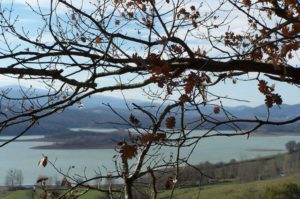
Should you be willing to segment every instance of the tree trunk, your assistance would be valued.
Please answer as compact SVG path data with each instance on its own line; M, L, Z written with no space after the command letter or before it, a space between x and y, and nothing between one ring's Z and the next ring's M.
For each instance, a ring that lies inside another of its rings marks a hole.
M124 198L127 199L133 199L132 188L132 182L129 178L128 180L129 173L129 170L128 163L127 159L123 158L122 158L123 174L123 178L125 183L124 192Z
M125 199L133 199L132 186L132 182L127 181L126 183L125 181L125 186L124 191Z

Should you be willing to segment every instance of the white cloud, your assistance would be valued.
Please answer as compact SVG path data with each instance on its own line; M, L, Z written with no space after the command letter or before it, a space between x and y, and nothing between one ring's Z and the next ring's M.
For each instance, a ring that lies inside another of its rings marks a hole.
M42 7L46 7L46 6L48 7L50 3L50 1L48 0L2 0L2 3L7 4L12 4L10 3L17 4L28 5L28 4L32 6L33 7L38 7L40 5Z
M17 78L7 77L9 76L0 75L0 83L1 87L15 85L21 85L27 87L31 87L31 86L35 88L41 88L45 87L45 85L37 80L21 80Z
M21 5L26 6L25 9L31 9L29 8L31 7L35 9L41 8L43 10L49 10L51 5L51 1L49 0L2 0L2 4L9 4L9 5L13 2L14 5ZM78 0L69 0L68 2L77 7L77 8L81 8L86 11L88 11L95 7L91 6L91 5L90 1ZM59 5L56 8L56 12L59 14L64 14L69 10L64 4L60 3L58 3L58 0L54 0L53 2L53 6ZM30 5L31 6L29 7L28 5Z

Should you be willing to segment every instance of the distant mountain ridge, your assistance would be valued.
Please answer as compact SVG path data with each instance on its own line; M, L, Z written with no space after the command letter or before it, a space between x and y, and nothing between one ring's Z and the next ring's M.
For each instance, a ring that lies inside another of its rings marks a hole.
M63 112L52 115L39 121L39 125L37 125L30 130L27 135L29 134L42 135L67 132L71 128L122 128L126 127L123 121L106 106L102 103L109 103L123 118L128 119L131 113L127 108L124 100L120 98L101 95L95 95L82 101L84 108L79 110L77 106L74 106L68 109ZM262 119L267 118L267 109L265 105L261 105L256 107L241 106L233 107L225 107L230 113L240 118L249 119L253 119L256 117ZM292 105L283 104L279 107L275 105L270 111L270 119L275 120L284 120L300 114L300 104ZM274 131L278 132L281 131L297 132L300 127L299 122L291 125L276 127L278 126L264 126L259 130L264 132ZM225 115L223 111L216 115L213 112L213 106L208 105L200 108L204 114L209 114L221 120L224 119ZM142 113L135 111L133 114L139 119L141 124L146 127L151 125L149 119ZM20 125L11 127L2 132L0 135L14 135L18 133L23 126ZM149 105L150 102L143 100L134 100L130 99L127 104L135 103L142 106ZM197 116L196 113L191 112L186 115L186 120L194 121ZM10 93L10 97L18 97L21 95L17 88L13 88ZM41 93L46 92L37 88L36 92ZM248 128L247 124L241 124L242 128Z

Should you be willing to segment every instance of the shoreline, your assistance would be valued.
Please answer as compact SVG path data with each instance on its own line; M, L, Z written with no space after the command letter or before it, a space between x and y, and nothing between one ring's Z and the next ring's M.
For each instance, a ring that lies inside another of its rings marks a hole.
M44 150L42 149L49 150L87 150L104 149L114 149L116 145L92 146L88 146L66 145L57 144L54 144L50 145L43 145L32 147L29 149L38 150Z
M114 149L117 144L117 140L122 140L128 136L124 136L123 132L102 133L98 133L82 131L82 135L80 132L73 133L69 133L71 134L65 133L61 138L62 134L54 135L48 137L44 135L45 137L41 138L23 139L13 141L16 142L42 142L41 145L29 148L35 150L78 150L101 149ZM292 136L300 136L300 132L254 132L249 135L255 137L271 137ZM257 149L249 149L249 151L258 151L263 152L272 151L276 151L280 152L282 150L274 149ZM1 139L0 135L0 142L5 142L10 140L8 139ZM52 144L46 144L50 142ZM84 137L84 141L82 140Z
M254 132L249 134L251 135L249 136L265 137L274 137L289 136L300 136L300 132Z

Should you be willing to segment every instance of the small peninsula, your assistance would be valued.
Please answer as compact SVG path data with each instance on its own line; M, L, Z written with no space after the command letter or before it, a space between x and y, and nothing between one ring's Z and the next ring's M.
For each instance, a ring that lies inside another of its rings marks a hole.
M75 131L77 132L70 131L65 133L50 135L44 137L35 141L46 142L50 142L51 144L42 145L40 146L32 147L32 149L58 149L62 150L67 149L65 150L78 149L111 149L115 147L117 143L128 138L128 134L122 130L118 130L117 132L103 133L99 133L87 131Z

